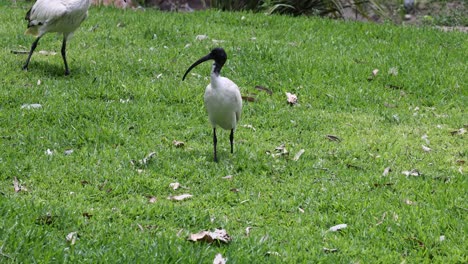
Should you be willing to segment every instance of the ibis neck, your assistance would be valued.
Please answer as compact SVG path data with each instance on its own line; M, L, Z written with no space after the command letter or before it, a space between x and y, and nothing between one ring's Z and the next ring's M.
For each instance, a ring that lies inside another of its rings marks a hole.
M223 66L224 65L221 65L216 62L215 62L212 67L212 71L211 76L214 77L218 77L220 76L220 72Z

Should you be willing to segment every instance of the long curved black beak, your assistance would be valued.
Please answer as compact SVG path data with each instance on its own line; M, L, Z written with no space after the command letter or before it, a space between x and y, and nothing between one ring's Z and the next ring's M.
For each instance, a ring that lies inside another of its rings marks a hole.
M185 73L182 80L184 80L186 76L193 68L202 63L209 60L214 59L213 55L212 54L212 53L209 54L201 58L191 65Z

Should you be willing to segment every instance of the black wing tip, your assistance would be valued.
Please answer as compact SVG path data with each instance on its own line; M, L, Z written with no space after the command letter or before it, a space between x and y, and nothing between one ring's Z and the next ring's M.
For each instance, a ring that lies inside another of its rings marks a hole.
M25 16L25 20L26 20L30 21L30 16L32 9L31 7L26 14Z

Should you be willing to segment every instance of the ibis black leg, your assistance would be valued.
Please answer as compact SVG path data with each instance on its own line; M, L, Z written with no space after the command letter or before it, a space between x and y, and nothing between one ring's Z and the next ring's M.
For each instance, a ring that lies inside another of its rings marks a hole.
M233 145L234 133L234 129L231 129L230 138L231 151L231 155L233 152Z
M23 67L21 68L24 70L28 70L28 66L33 53L36 48L39 41L41 37L37 37L35 41L33 43L27 59Z
M65 67L65 75L69 75L70 74L66 58L66 44L67 38L68 37L64 36L62 46L61 52L63 59Z
M218 162L217 155L217 143L216 128L213 128L213 136L214 152L214 161L217 162Z

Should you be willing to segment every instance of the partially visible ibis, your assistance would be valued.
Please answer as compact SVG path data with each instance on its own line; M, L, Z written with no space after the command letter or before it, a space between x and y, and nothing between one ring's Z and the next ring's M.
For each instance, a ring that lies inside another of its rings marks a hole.
M66 58L66 45L69 38L80 25L88 15L88 9L90 5L90 0L38 0L27 13L25 18L28 22L26 34L29 34L37 37L32 45L27 59L22 69L27 71L30 60L33 53L36 48L39 41L43 35L49 32L63 33L63 39L61 51L65 68L65 76L70 74Z
M191 65L185 73L183 77L183 80L192 69L203 62L210 60L214 60L212 67L210 84L206 88L204 96L205 105L213 131L214 161L218 162L217 153L217 142L216 129L218 126L226 130L230 130L230 139L231 153L233 153L234 132L241 116L242 106L242 98L238 87L234 82L227 78L220 76L221 70L227 59L227 55L224 49L220 48L214 48L209 54L201 58Z

